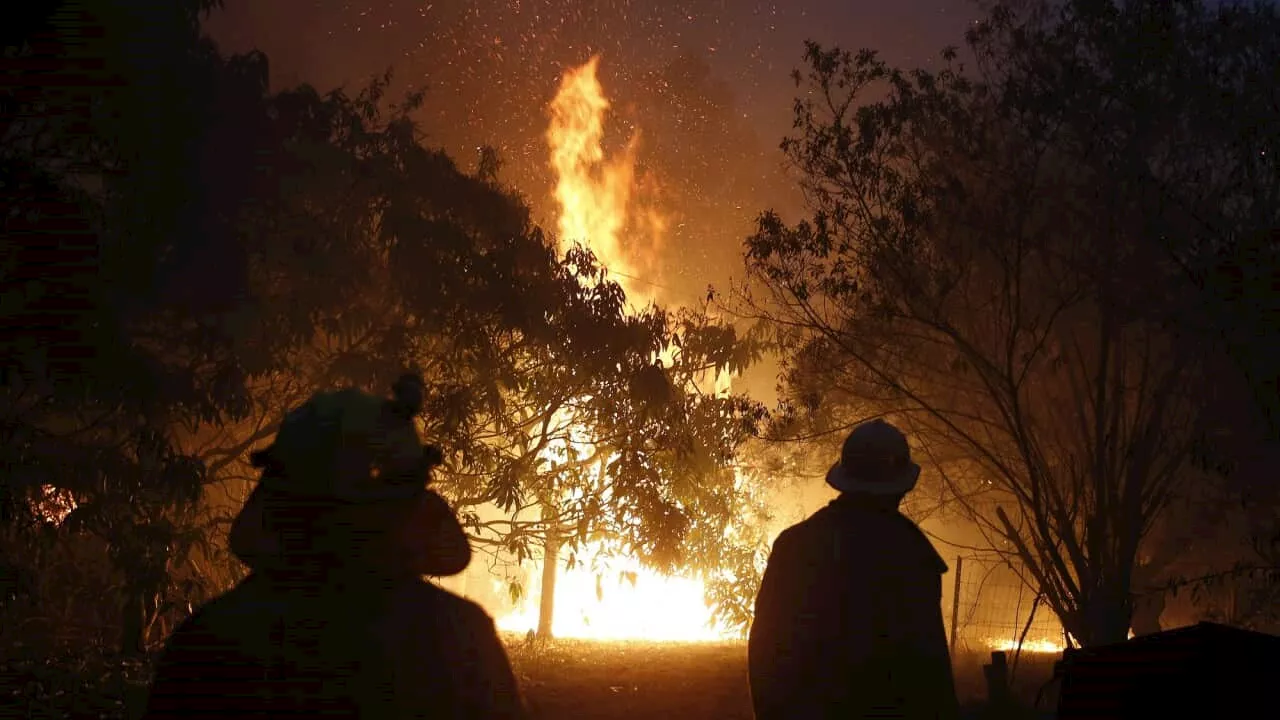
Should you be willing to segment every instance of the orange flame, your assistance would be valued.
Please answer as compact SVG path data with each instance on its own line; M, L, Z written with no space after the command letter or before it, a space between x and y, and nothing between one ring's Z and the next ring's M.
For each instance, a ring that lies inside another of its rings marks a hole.
M665 576L646 569L632 558L618 558L609 562L599 574L580 568L562 570L557 581L552 633L555 637L600 640L628 640L697 642L722 640L732 635L723 625L711 623L711 613L706 604L704 583L696 579ZM515 611L495 621L499 629L523 633L538 626L537 592Z
M631 300L646 303L655 299L652 286L639 280L638 272L650 257L666 227L665 219L653 208L637 208L636 158L641 133L633 132L619 157L607 158L604 147L605 117L610 105L597 76L599 59L597 55L583 65L565 73L550 108L550 125L547 132L551 164L557 178L554 195L559 207L558 230L563 249L578 242L592 251L603 265L611 271ZM633 243L624 247L623 235Z
M605 116L610 104L597 77L598 56L584 64L565 73L550 108L551 119L547 134L551 165L557 177L554 193L559 207L558 229L563 250L576 242L591 250L618 281L630 300L645 304L656 301L655 285L639 280L638 272L651 261L667 223L659 211L640 202L635 164L640 133L632 134L620 156L608 159L604 150ZM646 569L632 557L607 557L597 572L582 566L560 567L556 581L552 630L554 636L603 640L634 639L669 641L700 641L730 637L729 629L713 623L702 580L670 577ZM522 632L537 628L540 591L536 581L515 609L497 620L499 629ZM588 543L578 552L579 556L606 556L600 543ZM589 437L574 438L573 444L588 448Z
M1036 654L1057 654L1063 652L1064 648L1061 642L1047 639L1029 639L1019 643L1013 640L1003 640L995 638L988 638L986 643L992 651L1016 652L1020 648L1022 652Z

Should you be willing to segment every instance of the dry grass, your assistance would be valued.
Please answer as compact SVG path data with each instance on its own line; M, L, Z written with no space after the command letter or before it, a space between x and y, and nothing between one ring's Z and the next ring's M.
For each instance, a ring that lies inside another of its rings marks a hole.
M743 643L686 643L606 642L567 640L530 644L522 637L510 637L510 654L535 718L675 718L682 720L714 718L751 720L752 716L747 680L746 647ZM982 665L990 656L968 653L955 658L958 693L967 706L977 706L985 697ZM1053 656L1022 656L1013 684L1015 695L1029 706L1038 690L1051 675Z

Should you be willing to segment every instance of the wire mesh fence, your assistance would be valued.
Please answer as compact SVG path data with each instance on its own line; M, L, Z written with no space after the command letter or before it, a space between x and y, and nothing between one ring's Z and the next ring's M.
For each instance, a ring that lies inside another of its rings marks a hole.
M996 555L972 555L956 558L951 573L951 587L945 589L944 594L950 602L948 627L953 653L1018 649L1020 641L1022 652L1059 652L1064 644L1063 628L1057 618L1045 604L1036 600L1036 592L1023 580L1020 563L1014 558Z

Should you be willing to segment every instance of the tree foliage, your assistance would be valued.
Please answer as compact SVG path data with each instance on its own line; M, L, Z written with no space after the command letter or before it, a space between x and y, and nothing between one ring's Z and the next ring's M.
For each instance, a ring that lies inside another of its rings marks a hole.
M709 372L737 373L753 352L727 328L695 310L627 312L623 293L592 255L579 247L560 257L553 242L530 223L528 210L497 183L491 168L475 177L462 173L443 152L425 147L410 116L424 99L418 96L386 113L380 81L355 97L300 88L270 98L271 137L282 156L267 166L284 192L257 200L244 227L263 243L254 250L247 300L257 303L252 316L270 324L264 348L277 348L276 369L250 384L257 406L245 421L191 433L194 450L227 480L249 480L242 461L248 449L269 439L285 409L318 388L349 384L377 388L410 364L428 378L423 432L448 451L440 488L456 503L476 544L518 561L544 553L550 537L573 553L589 539L608 538L611 548L667 570L687 566L690 559L718 557L714 553L690 552L690 543L723 545L724 527L734 519L732 452L759 416L754 404L704 391L700 381Z
M67 6L56 2L5 11L4 91L0 99L0 223L5 330L0 355L0 429L6 478L0 493L0 514L5 528L6 606L48 600L20 592L40 585L36 576L56 545L50 535L96 537L117 574L105 599L123 610L122 646L131 651L140 647L148 625L164 608L201 597L195 588L179 588L171 572L200 541L195 513L205 469L175 444L172 426L235 416L246 410L245 380L251 371L238 361L226 323L243 288L244 266L229 225L244 191L253 186L253 158L233 147L215 155L208 150L222 103L229 97L256 97L265 91L265 70L254 58L223 59L199 36L198 23L211 2L171 2L159 11L145 3L97 2ZM59 530L50 523L75 506Z
M791 355L786 378L792 404L846 420L878 413L895 416L912 429L958 505L989 532L996 547L1011 547L1068 631L1085 645L1123 639L1129 627L1134 563L1147 531L1211 457L1212 409L1224 391L1222 345L1212 336L1223 295L1196 274L1240 263L1277 227L1274 145L1280 125L1269 88L1253 90L1255 78L1273 76L1275 12L1271 7L1132 2L998 3L967 39L977 72L964 68L950 49L939 72L891 69L871 51L855 53L809 44L796 113L797 135L782 146L801 172L814 216L793 226L768 213L747 243L748 262L765 297L746 295L747 305L772 322Z
M704 374L736 371L753 358L752 348L699 310L626 312L623 293L591 255L579 248L565 255L530 220L528 208L499 184L492 159L473 177L426 143L412 118L424 97L388 102L385 76L355 94L301 87L270 93L264 56L223 57L199 34L198 21L209 2L173 3L158 15L136 3L105 0L7 23L6 59L54 58L52 76L7 76L0 132L3 303L7 329L0 347L2 459L9 470L0 492L6 629L37 617L41 628L69 639L74 617L95 618L131 653L163 637L164 627L239 575L225 555L221 534L248 486L247 452L269 441L285 411L317 390L343 385L380 389L410 365L429 378L423 433L450 453L440 486L463 512L476 541L517 556L531 554L552 530L572 549L597 536L657 568L720 571L739 500L728 460L758 418L758 408L742 398L707 392ZM480 504L500 509L504 523L473 512ZM523 512L539 501L555 511L545 519ZM77 580L75 599L53 579Z

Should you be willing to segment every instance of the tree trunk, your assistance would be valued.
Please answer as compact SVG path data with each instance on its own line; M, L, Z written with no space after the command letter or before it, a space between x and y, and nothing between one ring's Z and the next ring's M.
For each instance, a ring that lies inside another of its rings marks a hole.
M1126 583L1121 593L1110 588L1097 592L1094 597L1082 605L1067 630L1082 647L1089 647L1123 642L1127 640L1132 616L1132 600Z
M1135 636L1141 636L1159 633L1163 630L1160 619L1165 606L1165 595L1161 593L1154 593L1135 601L1131 625Z
M554 528L548 528L544 543L544 550L537 636L543 639L551 639L554 614L554 597L557 575L558 560L561 543L558 531Z
M126 657L137 657L145 654L146 612L146 604L141 596L135 593L129 593L123 605L123 610L121 630L120 653Z

